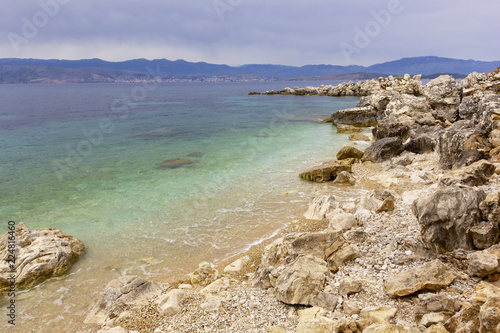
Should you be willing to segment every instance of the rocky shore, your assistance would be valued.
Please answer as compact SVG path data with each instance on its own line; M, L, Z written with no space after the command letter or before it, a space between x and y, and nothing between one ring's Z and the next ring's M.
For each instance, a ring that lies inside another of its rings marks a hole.
M317 183L317 195L304 210L304 216L272 240L217 266L204 262L190 275L163 285L135 276L125 276L108 284L101 297L88 312L85 322L94 332L425 332L500 332L500 122L500 69L486 74L472 73L460 83L451 76L440 76L423 86L419 77L384 78L340 85L286 89L268 94L363 96L356 108L335 112L330 118L340 131L352 131L351 142L339 151L336 158L300 174L304 180ZM357 132L357 128L373 126L373 138ZM365 140L373 140L366 150L358 149Z

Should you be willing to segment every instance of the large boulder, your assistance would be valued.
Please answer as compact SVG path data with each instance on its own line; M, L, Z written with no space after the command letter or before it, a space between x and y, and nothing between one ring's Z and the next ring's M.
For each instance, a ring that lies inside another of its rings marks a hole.
M63 275L80 257L83 253L85 249L84 244L78 239L59 230L54 228L48 229L31 229L21 222L15 227L15 231L8 232L0 237L0 251L1 255L0 264L0 291L8 290L11 284L8 279L11 275L13 270L17 270L16 282L16 287L19 289L31 288L49 278ZM15 248L10 248L9 237L15 237ZM15 267L11 261L15 254Z
M369 161L377 163L382 162L391 158L399 155L403 150L403 144L401 139L397 137L388 137L383 139L378 140L370 145L365 151L362 160L365 161Z
M495 165L484 160L475 162L472 164L453 171L441 178L440 182L445 185L449 186L455 184L462 184L470 186L478 186L483 185L488 182L489 178L494 174L496 169Z
M480 326L479 333L485 333L500 332L500 297L492 297L487 299L487 301L481 306L479 316Z
M384 288L388 295L394 298L406 296L422 290L437 291L448 286L455 280L456 276L451 270L450 268L438 260L434 260L434 261L421 265L401 273L391 276L386 279Z
M484 220L490 221L496 223L497 225L500 224L500 193L496 192L488 194L484 200L484 201L480 203L480 209Z
M152 296L159 295L162 291L161 286L154 282L146 280L140 277L134 276L123 276L116 280L111 281L106 287L100 299L92 308L88 314L84 322L89 323L104 324L110 328L118 324L127 317L131 310L136 309L145 304Z
M457 120L459 106L461 102L463 93L463 89L459 82L450 75L442 75L437 78L430 81L423 88L424 94L428 99L433 111L434 118L444 122L445 121L453 122Z
M344 171L351 172L352 170L351 165L340 165L336 163L328 162L319 166L306 171L299 174L299 177L306 180L316 182L325 182L334 180L340 172Z
M435 123L435 118L433 117L431 107L425 98L416 96L403 94L396 97L388 104L383 115L379 120L377 126L374 131L375 138L380 139L388 137L399 137L405 140L409 137L410 130L414 128L427 125L432 127Z
M342 160L350 158L361 159L363 155L362 151L354 147L350 146L346 146L342 148L341 148L337 154L336 157L338 160Z
M304 214L304 218L311 220L321 220L327 217L328 214L332 212L339 207L340 204L337 199L334 195L321 195L314 198L309 205L307 210Z
M377 123L377 111L370 106L366 107L359 107L339 110L332 114L331 119L335 125L340 124L344 124L356 126L361 127L366 127L375 126Z
M316 305L315 300L320 292L323 290L328 269L325 261L310 255L299 256L295 262L283 271L276 281L276 295L279 300L287 304Z
M474 249L473 240L469 230L482 221L479 204L485 199L486 195L483 190L474 188L447 187L438 190L428 197L424 197L415 201L412 206L412 210L421 225L421 232L422 238L426 245L436 253L443 253L457 249L466 249L470 250Z
M324 260L329 257L347 244L340 231L324 231L326 232L308 233L293 233L276 240L266 247L262 255L261 262L254 275L253 285L264 288L268 288L276 286L276 280L286 268L290 266L300 255L304 256L306 255L313 256L319 259Z

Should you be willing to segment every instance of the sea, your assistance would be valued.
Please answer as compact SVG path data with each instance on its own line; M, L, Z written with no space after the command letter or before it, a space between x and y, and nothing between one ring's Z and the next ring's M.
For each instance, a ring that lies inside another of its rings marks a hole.
M39 84L0 85L0 232L7 232L8 221L24 223L31 228L57 228L83 241L87 251L64 276L52 278L29 290L16 292L16 327L7 324L8 297L4 296L0 305L0 331L39 332L69 332L86 331L83 319L110 281L124 275L139 275L159 282L194 271L202 260L215 263L241 253L269 237L301 217L319 185L300 180L298 173L333 157L347 140L347 134L337 134L334 125L320 122L337 110L355 106L359 99L352 97L248 95L251 91L279 90L298 83L278 82L187 83ZM300 82L300 86L319 85L319 82ZM320 82L333 85L339 82Z

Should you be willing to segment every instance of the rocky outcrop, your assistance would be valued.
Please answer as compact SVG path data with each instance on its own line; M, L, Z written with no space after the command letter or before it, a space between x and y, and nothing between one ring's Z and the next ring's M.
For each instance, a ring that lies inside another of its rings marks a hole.
M483 190L471 188L448 187L437 190L431 196L418 199L413 204L412 209L421 226L421 232L422 238L426 245L435 253L443 253L457 249L474 249L473 241L470 231L473 227L479 224L482 220L479 204L483 201L486 196Z
M100 299L92 308L86 316L85 323L89 323L106 324L107 327L112 327L120 324L120 322L129 316L132 310L138 308L146 303L148 299L162 292L161 286L155 283L136 276L125 276L110 282L106 287Z
M275 289L278 300L288 304L315 305L317 296L323 289L328 269L325 261L310 255L300 256L289 266L282 272L276 281L276 285Z
M422 290L437 291L448 286L455 280L456 276L450 269L450 268L438 260L436 260L388 278L385 284L385 290L392 298L406 296Z
M422 95L421 75L417 75L412 78L407 73L406 75L398 77L391 76L368 80L355 82L344 82L336 86L328 85L322 85L319 87L314 87L310 86L302 88L296 87L292 89L288 87L279 91L266 91L265 94L270 95L297 95L302 96L315 95L338 96L368 96L381 91L393 91L399 93Z
M460 303L457 299L445 294L426 293L418 295L419 304L415 309L416 319L419 324L423 326L428 327L439 324L443 324L454 315L460 308Z
M351 165L340 165L335 162L328 162L304 172L299 174L300 178L310 181L317 182L325 182L334 180L340 172L344 171L351 172L352 170Z
M322 196L315 197L310 204L304 216L306 219L315 220L320 220L326 218L332 212L339 207L339 203L337 198L333 195L320 195Z
M433 110L433 114L434 118L443 122L447 121L452 122L456 121L458 117L458 110L462 99L463 89L459 82L451 76L447 75L442 75L437 78L430 81L423 88L423 93L427 98Z
M379 120L377 126L374 131L375 138L380 139L388 137L398 137L405 141L408 138L411 130L423 126L434 126L436 120L433 116L431 107L425 97L415 97L417 96L402 94L404 95L399 95L391 100L382 116Z
M493 174L494 174L496 167L492 164L484 160L483 160L472 163L471 165L463 167L457 170L451 172L446 175L440 180L441 184L448 186L457 184L461 184L471 186L477 186L484 185Z
M84 244L78 239L59 230L54 228L48 229L31 229L21 222L15 228L15 236L16 246L14 250L9 252L9 232L0 237L0 251L1 255L0 266L0 290L8 290L11 283L8 279L11 275L11 271L16 271L16 287L20 289L31 288L49 278L63 275L80 257L83 253L85 249ZM16 265L11 265L13 256L14 254Z
M327 232L309 233L294 233L286 236L275 241L266 248L261 259L261 263L254 274L253 285L265 288L275 287L277 279L285 268L291 264L300 255L312 255L321 260L325 260L340 249L348 245L340 232L336 231L325 231Z
M339 110L332 114L331 119L335 125L348 125L360 127L366 127L375 126L377 123L377 111L369 106L367 107L359 107L341 110Z
M370 161L375 163L382 162L391 158L399 155L403 150L403 144L401 139L397 137L390 137L378 140L371 144L364 152L363 161Z
M342 148L341 148L335 157L339 160L343 160L349 158L361 159L363 155L362 151L354 147L350 146L346 146Z

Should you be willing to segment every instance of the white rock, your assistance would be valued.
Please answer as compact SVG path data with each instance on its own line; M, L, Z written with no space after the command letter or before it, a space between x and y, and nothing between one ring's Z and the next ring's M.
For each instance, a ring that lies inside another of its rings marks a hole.
M245 256L241 258L240 258L224 268L223 272L226 273L237 273L241 271L245 265L247 263L250 261L250 257L249 256Z
M165 294L159 297L158 302L160 313L167 316L176 314L181 311L180 303L185 294L185 290L174 289Z

